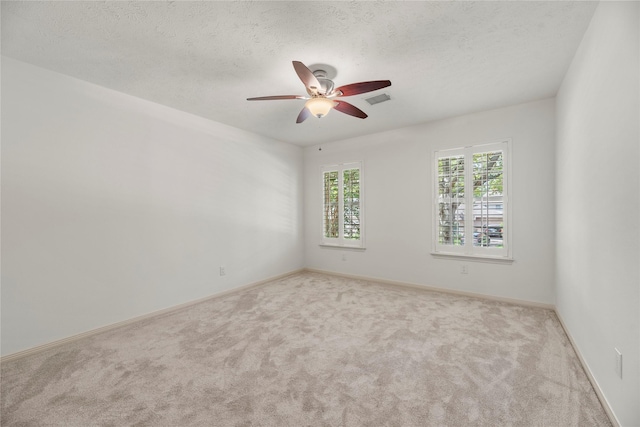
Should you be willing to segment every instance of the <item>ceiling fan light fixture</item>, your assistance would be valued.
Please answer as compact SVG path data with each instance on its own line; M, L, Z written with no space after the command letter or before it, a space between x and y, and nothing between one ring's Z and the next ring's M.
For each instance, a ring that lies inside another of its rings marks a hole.
M313 72L300 61L292 61L295 72L303 83L310 98L296 95L279 95L247 98L248 101L263 100L306 99L308 100L296 119L297 124L304 122L311 115L321 118L328 114L331 109L335 109L340 112L361 119L368 118L367 114L355 106L341 99L334 101L334 98L346 97L374 91L391 86L391 82L387 80L366 81L344 85L334 89L334 83L327 76L327 72L323 69L319 69ZM335 76L335 68L332 72Z
M319 118L323 117L335 106L335 102L327 98L323 97L315 97L310 99L305 103L305 107L311 112L311 114Z

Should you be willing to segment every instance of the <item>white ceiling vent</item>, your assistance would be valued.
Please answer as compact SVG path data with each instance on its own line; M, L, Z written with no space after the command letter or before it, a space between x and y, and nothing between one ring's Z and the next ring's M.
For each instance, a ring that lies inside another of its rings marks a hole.
M385 94L381 94L370 98L364 99L371 105L372 105L390 100L391 99L389 95Z

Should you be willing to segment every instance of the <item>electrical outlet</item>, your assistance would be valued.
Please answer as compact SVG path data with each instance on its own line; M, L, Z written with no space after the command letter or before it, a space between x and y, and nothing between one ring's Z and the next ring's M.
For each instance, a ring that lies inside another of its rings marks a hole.
M342 256L342 261L347 261L347 256L348 255L344 254Z
M225 268L224 266L220 266L219 271L219 275L221 276L225 276L226 274Z
M618 377L622 379L622 353L616 348L614 348L615 352L615 371L618 376Z
M461 266L460 271L461 274L468 274L468 266L465 264Z

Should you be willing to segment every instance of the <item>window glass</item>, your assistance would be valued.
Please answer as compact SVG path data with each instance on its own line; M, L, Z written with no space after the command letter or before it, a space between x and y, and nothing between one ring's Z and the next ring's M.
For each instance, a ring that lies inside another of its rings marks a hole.
M343 176L344 204L344 238L347 239L358 240L360 237L360 207L359 203L360 199L360 169L349 169L344 171Z
M505 141L500 143L435 152L435 201L434 224L435 238L434 243L435 251L463 255L510 256L508 220L508 186L506 166L509 142Z
M479 236L474 241L474 246L486 246L503 247L503 219L504 215L503 202L503 152L498 150L493 152L479 153L473 153L473 192L474 196L473 219L474 235Z
M360 162L354 162L345 164L329 165L322 168L323 192L323 217L322 221L323 227L322 244L351 247L363 247L362 184L362 166Z
M338 238L339 234L339 209L338 200L339 196L338 175L338 171L331 171L323 173L324 181L324 195L323 218L324 238Z
M464 187L465 181L464 156L461 155L457 156L438 158L438 238L440 244L449 245L461 245L465 227L464 218Z

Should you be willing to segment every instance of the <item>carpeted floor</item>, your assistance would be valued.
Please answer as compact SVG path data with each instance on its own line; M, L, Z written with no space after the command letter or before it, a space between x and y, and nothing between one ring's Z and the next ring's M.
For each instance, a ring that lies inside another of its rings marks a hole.
M311 273L303 273L209 301L30 356L5 363L1 366L1 426L516 426L607 426L611 425L553 311Z

